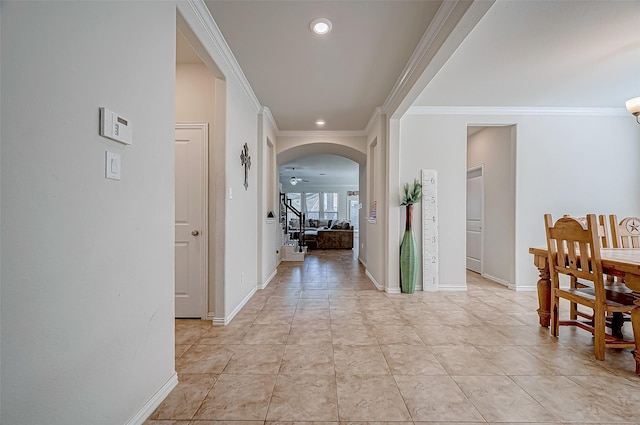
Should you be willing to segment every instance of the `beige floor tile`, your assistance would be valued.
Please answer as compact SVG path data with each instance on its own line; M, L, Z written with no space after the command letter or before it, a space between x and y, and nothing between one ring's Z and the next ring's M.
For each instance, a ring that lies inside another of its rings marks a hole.
M391 375L345 375L336 377L337 385L339 416L341 421L411 421L411 417L395 382Z
M640 390L630 350L607 350L605 362L594 360L592 335L577 329L562 327L559 338L550 338L548 328L539 327L537 293L515 292L472 273L467 273L467 292L417 292L413 294L389 294L374 288L352 251L312 250L303 263L281 263L277 275L265 289L257 291L228 326L212 326L211 321L176 319L176 367L181 383L144 425L259 425L266 420L269 425L454 425L476 425L482 423L544 425L557 424L628 425L640 423Z
M331 375L278 375L275 387L267 416L268 421L338 421L338 414L335 377Z
M291 375L335 375L333 346L329 343L322 345L287 345L279 371L280 374Z
M625 418L619 407L611 404L610 401L591 392L565 376L514 376L512 379L551 413L562 421L583 423L604 422L624 422Z
M251 326L247 331L242 340L242 344L286 344L290 331L290 325L256 325Z
M207 332L203 333L197 342L199 344L215 345L220 344L240 344L243 338L250 326L249 324L241 326L238 325L238 323L234 323L234 327L219 326L215 326L209 329Z
M436 358L449 374L453 376L480 375L503 375L504 373L491 361L483 356L474 346L463 346L457 345L455 346L434 346L430 348Z
M266 416L276 379L276 375L238 375L222 374L220 376L196 413L193 419L220 420L234 420L247 421L258 420L263 421Z
M176 360L182 356L192 345L190 344L176 344L175 347L175 358Z
M215 383L217 375L205 374L192 375L186 374L179 375L179 382L169 395L154 412L149 419L173 419L188 420L192 418Z
M508 339L513 345L541 345L554 343L553 337L550 334L549 330L538 325L527 326L525 325L504 325L502 326L494 326L493 328Z
M414 421L484 421L482 416L450 376L395 376L398 387Z
M458 334L453 326L430 325L420 325L414 326L414 330L426 346L462 345L465 345L465 341L462 335Z
M486 358L502 370L506 375L555 375L554 370L546 363L533 355L520 346L476 346L477 350Z
M447 375L446 371L427 347L414 345L381 345L380 347L392 374L395 375Z
M373 325L372 329L380 345L424 345L424 343L413 329L405 324L403 325Z
M277 374L281 363L284 351L285 345L243 345L237 347L233 355L224 370L224 374L241 374L245 375L250 374Z
M452 377L468 398L487 421L492 422L542 422L559 420L550 413L507 376L454 376Z
M341 345L334 345L335 373L338 375L369 375L390 374L390 370L379 346L363 346Z
M332 343L335 345L378 345L375 335L369 326L365 325L335 325L332 320L332 325L331 329L332 335Z
M218 374L223 371L233 354L237 346L233 345L221 345L217 346L207 345L194 345L177 360L176 365L176 370L179 375L184 374Z
M287 343L289 345L315 345L332 344L332 336L330 326L324 327L319 327L314 324L310 326L297 326L295 321L291 329Z

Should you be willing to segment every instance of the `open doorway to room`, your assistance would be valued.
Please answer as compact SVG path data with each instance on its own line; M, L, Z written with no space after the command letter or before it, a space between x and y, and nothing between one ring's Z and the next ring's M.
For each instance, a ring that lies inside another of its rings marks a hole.
M287 234L284 239L291 241L299 240L301 228L304 235L303 244L312 249L322 249L337 248L350 249L357 248L354 238L355 230L359 228L359 191L360 167L358 163L342 156L326 154L314 154L295 158L279 165L279 181L285 201L290 203L302 216L298 216L287 210L283 221Z
M180 318L213 319L219 293L224 289L211 286L210 282L219 281L213 276L222 273L223 269L215 260L221 254L217 252L215 237L220 234L220 226L216 217L220 217L221 206L215 201L218 197L215 191L217 176L224 167L223 153L224 139L219 136L225 131L220 124L223 111L220 107L226 89L222 73L205 52L201 43L178 12L176 27L176 81L175 200L175 317Z
M515 287L515 193L516 125L489 126L485 125L467 126L467 269L511 288Z

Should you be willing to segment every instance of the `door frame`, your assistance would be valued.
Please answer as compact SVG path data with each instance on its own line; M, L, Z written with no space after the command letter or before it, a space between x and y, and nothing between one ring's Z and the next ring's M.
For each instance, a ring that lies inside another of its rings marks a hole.
M475 177L481 177L482 181L481 196L481 223L480 252L480 275L484 277L484 243L485 219L485 200L484 167L484 163L467 168L467 175L466 180L469 181L469 173L479 172L479 176ZM465 237L467 231L465 229ZM468 219L464 222L467 223Z
M201 238L199 239L201 256L201 269L200 296L202 297L201 310L201 320L208 320L209 290L208 286L209 276L208 252L209 244L209 210L208 206L209 198L208 194L209 192L209 130L207 122L175 122L175 129L196 130L200 130L204 133L201 154L202 178L203 176L202 187L200 212L202 216L202 222L200 234ZM175 143L175 134L174 136L174 145Z

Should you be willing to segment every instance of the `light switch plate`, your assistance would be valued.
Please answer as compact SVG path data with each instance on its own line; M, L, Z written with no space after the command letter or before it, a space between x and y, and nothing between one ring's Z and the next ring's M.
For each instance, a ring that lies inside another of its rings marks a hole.
M121 180L121 158L120 154L115 153L106 151L105 175L106 179Z

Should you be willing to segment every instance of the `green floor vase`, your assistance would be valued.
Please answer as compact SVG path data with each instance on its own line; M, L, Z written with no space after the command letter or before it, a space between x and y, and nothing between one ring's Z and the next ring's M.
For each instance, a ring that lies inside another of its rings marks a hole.
M415 290L417 248L411 225L413 205L406 205L406 225L404 234L400 249L400 258L401 292L406 293L413 294Z

